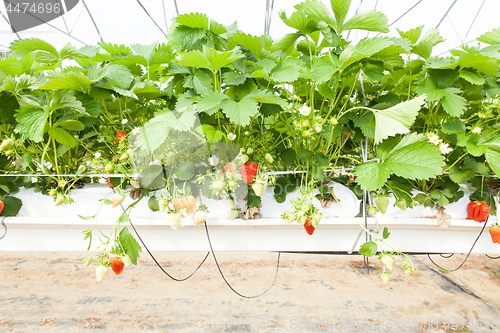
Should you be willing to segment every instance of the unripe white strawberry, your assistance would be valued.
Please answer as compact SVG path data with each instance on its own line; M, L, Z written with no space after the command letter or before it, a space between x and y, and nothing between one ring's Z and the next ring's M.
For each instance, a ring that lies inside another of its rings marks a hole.
M196 226L199 226L205 222L207 218L207 212L203 211L198 211L194 213L193 217L193 221Z
M239 210L237 209L232 209L230 217L230 220L233 220L237 218L239 214Z
M265 155L265 158L268 163L273 163L274 160L271 154L270 155L269 153Z
M11 149L14 145L14 141L11 139L7 139L3 141L0 146L0 151L7 150Z
M112 198L112 208L114 208L118 206L119 205L124 202L125 199L126 198L118 193L115 193Z
M249 158L249 156L247 155L242 155L241 158L241 162L244 164L248 162Z
M381 279L383 280L384 284L387 284L390 279L390 274L391 276L390 272L381 272L380 275Z
M219 192L223 190L224 186L223 182L219 180L218 180L212 183L212 185L213 189L217 192Z
M266 183L262 181L259 181L255 183L252 185L253 192L254 191L257 196L262 196L265 192L267 185Z
M394 269L393 268L393 265L394 261L393 257L389 255L383 255L381 259L381 260L386 267L390 270Z
M178 230L181 226L182 221L182 217L180 213L169 213L167 216L167 220L173 230Z
M123 263L124 263L124 266L127 267L131 264L131 260L129 255L126 255L121 258Z
M163 199L159 199L158 201L159 207L160 212L164 212L166 209L168 205L168 204L167 200Z
M58 206L64 203L65 203L66 199L64 195L60 194L58 194L56 199L55 202L55 206Z
M96 269L96 278L97 282L100 282L104 277L107 273L107 267L103 266L98 266Z

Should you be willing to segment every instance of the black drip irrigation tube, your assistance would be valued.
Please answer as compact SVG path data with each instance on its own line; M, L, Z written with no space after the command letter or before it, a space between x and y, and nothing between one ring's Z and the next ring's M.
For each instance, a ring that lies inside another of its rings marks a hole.
M489 218L489 213L479 233L471 247L466 257L463 261L457 268L453 269L446 269L434 262L430 255L431 254L427 254L428 259L438 268L447 272L452 272L456 271L462 267L468 259L472 252L477 242L483 233L488 222ZM487 184L485 183L484 183L488 191L489 203L490 208L491 206L491 193ZM493 259L500 259L500 256L495 258L496 257L490 257L490 256L486 254L487 257ZM442 255L440 255L444 258L449 258L453 256L454 254L449 255L451 256L446 257Z
M210 248L205 257L198 266L191 274L186 277L182 279L175 278L164 269L152 253L148 248L143 240L139 234L132 221L128 221L133 229L139 240L155 263L159 267L163 273L173 280L179 282L185 281L192 277L201 267L203 265L211 252L219 272L226 285L236 294L240 297L250 299L259 297L263 295L269 291L275 284L278 274L280 266L280 262L281 252L278 252L276 267L276 272L273 281L269 287L261 293L253 296L249 296L242 294L235 290L227 280L224 275L218 261L213 248L208 228L206 221L204 223L207 238ZM126 211L122 204L119 204L124 212ZM113 192L116 193L114 187L112 187Z

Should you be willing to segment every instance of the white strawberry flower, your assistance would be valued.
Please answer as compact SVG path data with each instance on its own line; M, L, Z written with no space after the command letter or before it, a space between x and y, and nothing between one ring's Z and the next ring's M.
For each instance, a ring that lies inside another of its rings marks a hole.
M231 132L227 134L227 138L232 141L236 138L236 135Z
M482 132L481 128L477 127L476 127L470 132L477 134L481 134L481 130Z
M122 119L121 123L125 125L126 124L128 123L128 120L126 119Z
M293 108L293 103L289 103L287 107L287 109L292 110Z
M140 131L140 127L134 127L136 128L132 129L131 134L134 135L138 135Z
M305 116L309 116L310 112L311 112L311 108L309 107L305 104L301 106L298 110L300 114Z
M443 141L440 138L439 140L439 136L433 133L428 133L427 136L430 142L436 145L437 145L441 142Z
M100 152L96 152L94 155L95 158L97 159L101 157L101 153Z
M449 144L445 143L441 143L439 147L439 148L443 154L451 153L450 152L454 149L450 148L449 149Z
M212 155L212 156L208 158L208 161L211 166L215 166L218 165L219 161L219 159L216 155Z

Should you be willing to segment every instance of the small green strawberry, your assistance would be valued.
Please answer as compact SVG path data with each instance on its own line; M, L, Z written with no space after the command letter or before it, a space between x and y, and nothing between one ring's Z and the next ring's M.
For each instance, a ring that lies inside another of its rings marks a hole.
M312 126L313 132L316 134L318 134L322 132L323 128L321 124L319 123L314 123Z
M367 209L369 214L373 216L378 213L379 209L375 206L369 206Z
M253 154L253 150L250 146L250 148L247 148L246 153L250 155Z
M400 198L396 201L395 205L399 208L404 211L405 210L407 209L407 203L405 199L404 198Z
M237 209L232 209L231 212L230 216L230 220L233 220L237 218L239 214L239 210Z
M107 273L107 267L103 266L98 266L96 269L96 278L97 282L100 282L104 277Z
M244 164L248 162L249 158L249 156L247 155L242 155L241 158L241 162Z
M7 139L3 141L0 146L0 151L7 150L11 149L14 145L14 140L12 139Z
M64 195L60 194L58 194L56 199L55 202L55 206L58 206L66 202L66 199Z
M382 255L381 260L386 267L390 270L394 269L393 268L394 259L391 255L385 254L386 255Z
M379 195L374 201L375 204L378 208L382 214L385 214L386 212L390 201L388 197L384 195Z
M269 163L273 163L274 160L271 154L267 153L265 156L266 161Z
M114 172L114 166L111 164L106 164L105 169L104 169L106 173L110 174Z
M252 188L256 195L260 197L261 196L264 194L267 186L267 183L263 181L259 180L252 185Z
M381 271L380 276L383 281L385 285L386 284L389 282L391 274L390 272L382 272Z

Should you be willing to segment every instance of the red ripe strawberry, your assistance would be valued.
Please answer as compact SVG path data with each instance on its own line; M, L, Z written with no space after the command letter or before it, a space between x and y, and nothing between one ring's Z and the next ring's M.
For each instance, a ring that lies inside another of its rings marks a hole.
M118 133L117 131L116 138L118 142L120 142L122 138L126 138L127 137L127 133L123 131L119 131Z
M468 204L467 209L468 214L467 219L475 220L474 216L475 208L480 204L476 203L478 202L472 201Z
M0 214L2 212L4 208L4 204L3 201L0 200Z
M113 271L116 275L118 275L122 273L125 265L124 264L120 257L111 257L109 260L110 264L111 262L111 267Z
M488 204L484 203L483 203L479 205L477 209L476 221L479 222L483 222L487 221L490 212L490 208Z
M258 164L254 163L247 163L240 169L240 173L245 183L250 184L253 180L253 179L257 174L258 168Z
M500 227L498 224L494 224L489 230L489 232L491 236L493 243L497 243L500 244Z
M313 216L309 216L308 217L305 223L304 222L304 227L306 231L309 235L312 235L316 229L312 223Z

